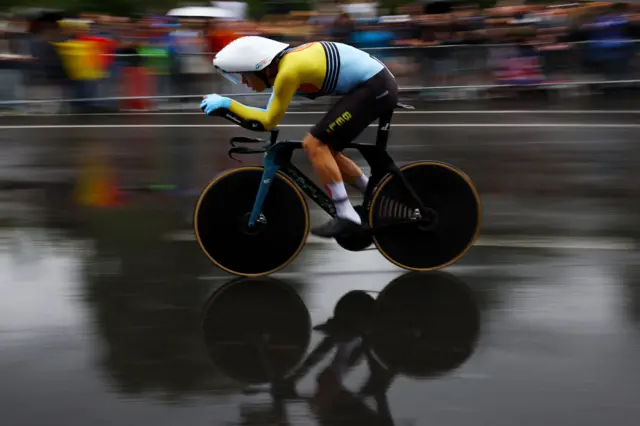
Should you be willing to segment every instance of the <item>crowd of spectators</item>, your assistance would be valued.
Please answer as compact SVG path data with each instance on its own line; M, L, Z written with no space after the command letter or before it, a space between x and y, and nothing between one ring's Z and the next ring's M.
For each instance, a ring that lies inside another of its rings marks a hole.
M152 15L137 19L102 15L82 14L70 18L56 13L43 13L37 21L20 15L8 16L1 29L2 39L0 54L0 106L4 112L23 112L27 107L48 110L62 106L76 110L146 109L159 107L169 101L188 101L187 95L238 90L213 77L210 61L214 54L232 40L243 35L261 35L297 44L319 39L339 41L366 49L389 65L403 86L424 90L440 87L471 87L496 83L537 84L554 80L602 80L611 81L640 79L640 36L640 7L631 4L586 2L554 5L501 5L488 9L437 2L428 5L412 4L398 8L393 15L357 16L338 10L299 12L264 17L258 21L184 18ZM73 102L30 104L17 102L27 99L73 99ZM151 100L150 95L164 98Z

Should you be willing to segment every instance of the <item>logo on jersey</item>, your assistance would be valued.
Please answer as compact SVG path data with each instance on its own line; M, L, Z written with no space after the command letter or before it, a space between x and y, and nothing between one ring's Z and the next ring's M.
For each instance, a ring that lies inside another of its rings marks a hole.
M327 127L327 133L330 134L336 129L342 126L346 123L351 120L352 116L348 111L347 111L343 113Z

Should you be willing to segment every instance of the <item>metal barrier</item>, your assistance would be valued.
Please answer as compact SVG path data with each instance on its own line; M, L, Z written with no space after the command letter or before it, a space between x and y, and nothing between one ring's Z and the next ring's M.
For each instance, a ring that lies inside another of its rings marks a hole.
M448 46L403 46L365 49L385 63L397 78L401 91L429 98L453 98L462 99L481 96L489 91L506 88L579 88L585 86L624 84L640 85L640 41L632 40L614 47L604 48L593 42L557 43L456 45ZM0 101L2 107L24 104L34 105L55 104L59 106L76 102L109 103L113 106L124 101L142 99L153 101L146 109L161 109L165 106L175 105L174 100L197 102L203 94L220 93L225 96L246 98L248 103L264 104L263 96L269 96L268 92L257 94L241 85L233 85L214 72L210 64L211 53L203 53L193 56L189 66L182 74L162 75L147 74L153 93L133 96L123 92L123 86L110 79L98 80L84 83L103 87L91 92L111 95L81 98L60 95L65 89L57 88L36 88L32 99ZM145 55L114 55L120 58Z
M368 49L386 63L393 72L404 90L465 89L479 89L507 87L534 87L640 83L640 41L630 41L617 48L599 48L592 42L517 45L513 44L495 44L419 47L401 47L381 49ZM417 75L420 81L415 81Z

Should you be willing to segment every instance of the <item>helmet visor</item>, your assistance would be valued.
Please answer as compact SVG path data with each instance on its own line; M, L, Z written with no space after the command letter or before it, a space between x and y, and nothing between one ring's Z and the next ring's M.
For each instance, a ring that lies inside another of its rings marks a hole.
M217 67L216 66L216 70L225 78L234 84L238 84L242 82L242 75L239 73L228 73Z

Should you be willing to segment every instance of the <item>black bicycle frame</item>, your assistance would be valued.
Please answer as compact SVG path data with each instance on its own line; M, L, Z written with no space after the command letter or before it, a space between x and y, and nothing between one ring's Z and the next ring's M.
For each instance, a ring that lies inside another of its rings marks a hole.
M267 148L255 149L248 149L244 147L235 147L229 150L229 154L265 153L263 175L249 220L249 227L254 226L261 213L263 204L268 194L272 182L278 171L290 178L307 196L332 217L336 216L335 205L329 196L301 171L291 163L291 158L295 149L302 149L302 141L277 141L278 130L271 131L271 140ZM398 177L423 214L427 212L421 201L400 170L386 151L391 120L393 112L379 119L376 141L375 145L369 144L351 143L345 148L356 148L371 167L371 174L363 203L369 210L373 191L386 174L390 173ZM259 142L261 140L241 137L232 139L232 145L236 142Z

